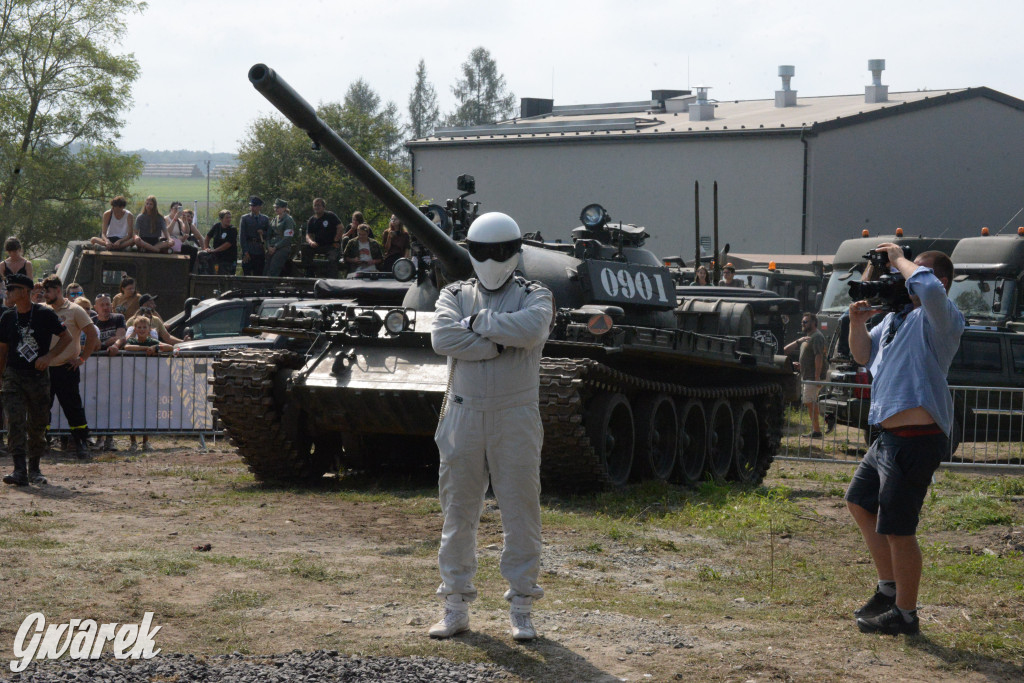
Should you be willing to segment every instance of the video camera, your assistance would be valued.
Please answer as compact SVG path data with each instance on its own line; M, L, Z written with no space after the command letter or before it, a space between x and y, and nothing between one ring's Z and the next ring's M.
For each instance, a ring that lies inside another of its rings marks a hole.
M873 306L880 306L886 310L893 311L899 311L912 302L905 281L901 273L889 273L889 261L887 253L872 250L862 257L872 265L873 273L882 273L876 279L865 281L856 281L848 283L851 298L855 301L866 300ZM908 260L912 258L911 249L907 246L901 246L904 256Z

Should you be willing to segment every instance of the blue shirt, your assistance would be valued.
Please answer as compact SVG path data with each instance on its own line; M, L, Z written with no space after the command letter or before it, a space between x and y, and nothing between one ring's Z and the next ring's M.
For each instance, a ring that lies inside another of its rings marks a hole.
M921 305L906 312L888 314L881 323L871 330L871 356L868 367L872 376L872 400L868 418L870 424L877 425L892 416L910 408L923 407L948 436L952 421L953 405L946 378L952 360L957 351L965 324L963 316L947 295L946 290L930 268L920 266L907 281L908 292L920 298ZM888 341L890 327L898 324L896 334Z

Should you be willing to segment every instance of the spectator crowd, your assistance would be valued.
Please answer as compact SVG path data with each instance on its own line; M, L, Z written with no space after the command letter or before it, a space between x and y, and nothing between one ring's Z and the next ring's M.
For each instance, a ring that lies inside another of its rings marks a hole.
M324 198L314 199L310 216L301 231L292 215L288 202L279 198L273 202L273 218L263 214L264 201L258 196L250 196L248 212L234 225L232 212L224 208L204 236L198 228L195 213L177 201L171 202L168 215L161 215L156 196L147 196L137 217L128 208L124 196L116 196L102 217L101 234L90 241L93 248L114 251L134 250L141 253L176 253L188 255L193 272L201 274L236 274L240 260L242 274L249 276L280 276L288 274L291 259L298 255L304 276L316 277L316 256L325 261L326 277L338 277L341 270L351 273L379 270L389 272L397 259L411 256L411 236L398 218L392 215L380 242L375 238L372 227L366 223L362 212L356 210L347 225L333 212L328 210ZM19 267L22 262L14 258L13 266Z

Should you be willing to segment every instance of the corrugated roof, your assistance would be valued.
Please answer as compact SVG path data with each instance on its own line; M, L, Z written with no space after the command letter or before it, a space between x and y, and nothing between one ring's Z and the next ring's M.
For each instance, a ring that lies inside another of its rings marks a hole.
M688 112L668 113L655 108L643 113L602 113L599 119L591 115L561 115L556 111L552 114L451 131L444 134L413 140L406 144L412 147L448 144L563 139L571 137L612 138L706 135L785 134L806 131L811 133L974 97L985 97L1024 110L1024 101L985 87L944 90L890 92L888 102L867 104L864 94L798 98L796 107L776 108L774 99L723 101L716 102L715 119L707 121L690 121Z

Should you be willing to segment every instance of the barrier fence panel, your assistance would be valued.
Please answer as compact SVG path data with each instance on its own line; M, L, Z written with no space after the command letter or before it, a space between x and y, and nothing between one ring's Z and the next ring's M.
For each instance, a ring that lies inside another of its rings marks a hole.
M93 355L81 368L80 390L90 431L99 434L190 434L211 435L219 433L221 427L213 418L209 383L213 375L212 367L216 354L183 354L150 356L143 354L123 353L113 357L102 354ZM51 412L51 433L69 433L69 426L58 401L54 400Z
M950 452L946 454L943 465L1019 469L1024 474L1024 389L954 386L950 388L955 412L950 441ZM824 382L805 382L820 387L818 399L822 437L813 437L811 420L807 406L794 404L786 407L780 458L832 462L859 462L877 433L868 423L870 404L870 385Z

